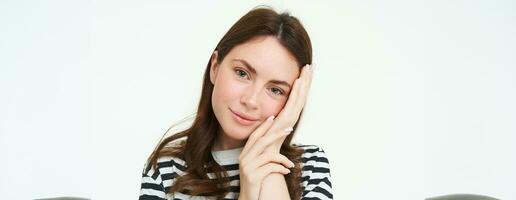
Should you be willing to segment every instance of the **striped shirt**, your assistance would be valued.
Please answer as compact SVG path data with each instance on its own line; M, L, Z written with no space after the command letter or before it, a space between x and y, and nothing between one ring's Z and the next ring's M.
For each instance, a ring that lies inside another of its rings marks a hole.
M185 199L198 200L214 199L214 198L203 196L192 196L178 192L167 194L168 189L174 184L175 179L179 176L183 175L186 170L185 161L175 157L165 157L158 158L156 170L153 170L149 164L145 166L142 175L142 181L139 200L181 200ZM322 200L333 199L329 162L324 151L320 147L313 145L295 145L305 150L301 157L302 176L301 185L305 188L300 198L303 200L321 199ZM225 197L225 199L238 199L240 187L239 178L239 171L238 158L243 147L239 148L219 151L212 151L213 159L226 170L230 179L230 191ZM210 173L208 175L209 178L215 178L214 174Z

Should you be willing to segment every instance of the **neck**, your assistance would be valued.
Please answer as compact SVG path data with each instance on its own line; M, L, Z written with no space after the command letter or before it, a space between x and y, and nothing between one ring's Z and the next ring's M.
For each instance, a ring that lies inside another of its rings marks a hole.
M229 137L225 134L223 130L219 129L213 148L214 151L218 151L232 149L242 147L245 145L245 140L237 140Z

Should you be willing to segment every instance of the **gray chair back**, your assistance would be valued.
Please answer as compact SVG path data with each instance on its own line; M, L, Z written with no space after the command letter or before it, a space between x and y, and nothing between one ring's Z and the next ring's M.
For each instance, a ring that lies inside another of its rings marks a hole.
M425 200L500 200L495 198L487 196L472 194L449 194L451 195L446 195L428 198Z
M53 197L51 198L46 198L34 199L37 200L91 200L87 198L77 197Z

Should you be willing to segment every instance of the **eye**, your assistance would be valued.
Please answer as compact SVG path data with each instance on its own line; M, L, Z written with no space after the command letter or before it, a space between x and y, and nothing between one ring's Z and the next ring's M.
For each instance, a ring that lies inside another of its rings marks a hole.
M283 95L284 94L283 90L282 90L278 88L271 88L271 92L273 92L275 94L279 95Z
M235 69L235 71L236 75L240 77L241 78L246 78L248 76L247 72L244 71L239 69Z

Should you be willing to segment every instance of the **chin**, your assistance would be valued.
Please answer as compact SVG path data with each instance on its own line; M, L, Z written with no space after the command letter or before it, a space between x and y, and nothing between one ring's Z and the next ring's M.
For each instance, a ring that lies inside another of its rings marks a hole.
M240 128L236 127L233 127L229 128L225 128L224 131L226 134L226 136L236 140L243 140L247 139L250 135L250 130Z

